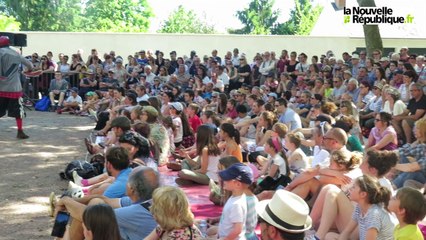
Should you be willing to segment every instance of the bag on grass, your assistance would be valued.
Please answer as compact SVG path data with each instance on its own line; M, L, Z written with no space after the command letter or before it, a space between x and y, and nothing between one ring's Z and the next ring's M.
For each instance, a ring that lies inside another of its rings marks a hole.
M91 164L85 161L75 160L68 164L64 171L59 174L61 178L65 180L69 180L73 181L73 177L72 175L73 171L77 171L77 174L81 177L85 179L87 179L98 175L103 172L99 172L97 168L96 168Z
M51 103L49 97L47 96L42 97L35 105L35 107L34 105L36 111L48 111L49 107Z

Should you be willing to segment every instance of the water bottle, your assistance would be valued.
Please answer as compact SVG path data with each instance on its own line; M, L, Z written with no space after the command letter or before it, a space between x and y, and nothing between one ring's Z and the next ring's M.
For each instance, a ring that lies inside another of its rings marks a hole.
M200 231L202 235L202 237L207 237L207 221L204 219L200 221L199 226Z

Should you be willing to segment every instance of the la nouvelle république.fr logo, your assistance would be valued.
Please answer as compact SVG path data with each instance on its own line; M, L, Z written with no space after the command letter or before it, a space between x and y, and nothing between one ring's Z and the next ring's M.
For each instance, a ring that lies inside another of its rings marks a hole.
M394 16L394 9L387 7L354 7L350 8L344 7L343 11L344 15L344 23L352 23L368 25L377 24L404 24L404 23L408 24L412 24L414 20L414 15L408 14L405 16Z

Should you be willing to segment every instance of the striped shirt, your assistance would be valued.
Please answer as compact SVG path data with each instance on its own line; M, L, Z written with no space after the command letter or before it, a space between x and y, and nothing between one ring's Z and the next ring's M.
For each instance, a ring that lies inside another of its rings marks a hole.
M359 231L359 240L366 240L366 234L369 229L374 228L377 230L378 234L376 240L393 240L393 231L395 226L390 217L390 213L388 212L382 207L374 203L368 210L364 217L358 204L353 212L352 219L358 223Z

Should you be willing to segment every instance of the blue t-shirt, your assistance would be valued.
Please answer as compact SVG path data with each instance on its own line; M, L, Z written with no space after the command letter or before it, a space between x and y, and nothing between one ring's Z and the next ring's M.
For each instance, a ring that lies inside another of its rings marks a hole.
M116 218L120 231L121 239L130 240L138 240L143 239L149 235L153 231L157 225L151 213L140 204L142 203L134 203L129 206L118 208L114 210L115 212ZM121 202L122 206L128 204L128 198L124 197Z
M120 198L126 195L126 184L129 176L132 170L131 168L127 168L127 169L122 170L118 175L113 183L109 186L108 186L103 195L109 198Z
M299 115L293 110L289 108L287 108L285 112L280 116L279 121L280 122L286 124L287 126L290 125L290 130L294 130L298 128L302 128L301 120Z

